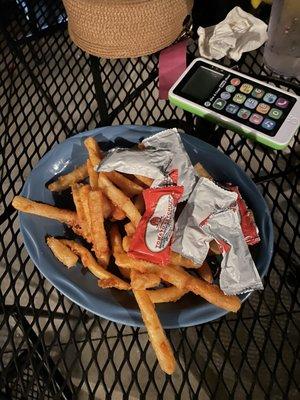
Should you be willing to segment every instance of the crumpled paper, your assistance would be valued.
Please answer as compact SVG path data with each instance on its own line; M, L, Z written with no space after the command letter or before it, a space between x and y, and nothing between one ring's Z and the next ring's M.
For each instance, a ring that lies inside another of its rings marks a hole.
M216 25L207 28L199 27L197 32L199 37L199 51L201 56L206 58L219 60L225 56L237 61L241 58L242 53L254 50L260 47L267 39L267 26L263 21L244 11L239 7L234 7L228 14L225 20Z

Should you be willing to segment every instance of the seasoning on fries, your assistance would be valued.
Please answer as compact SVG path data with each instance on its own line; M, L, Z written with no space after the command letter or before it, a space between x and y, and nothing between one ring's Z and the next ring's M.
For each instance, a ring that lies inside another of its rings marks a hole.
M75 268L78 260L97 278L98 286L103 289L131 290L137 302L153 348L163 371L172 375L176 366L174 355L155 309L155 304L179 301L185 294L190 292L227 311L237 312L242 304L234 291L240 283L233 282L230 288L231 270L226 271L228 293L233 288L232 295L226 295L213 280L213 274L206 260L207 254L223 254L222 266L230 256L233 263L236 242L243 250L244 258L243 267L251 266L252 281L249 287L252 291L255 283L260 288L260 280L242 233L250 244L255 244L259 237L253 216L242 199L237 187L231 187L232 192L219 187L199 162L193 167L177 131L167 130L145 140L135 149L114 149L105 154L93 137L86 138L84 142L88 155L86 162L47 186L50 191L61 191L70 187L76 211L62 209L30 200L20 196L15 197L12 204L19 211L56 220L69 226L79 236L85 239L92 251L85 247L80 241L48 236L46 242L55 257L68 268ZM216 224L224 222L222 212L228 215L234 214L235 232L228 233ZM188 201L177 219L175 232L173 236L176 207L183 195ZM238 209L242 218L241 229L235 213ZM170 174L175 174L182 187L176 186L177 180L170 179ZM163 207L157 207L163 198L168 200ZM204 243L205 250L199 252L199 247ZM116 265L119 270L111 270L111 265ZM196 175L200 177L195 186ZM220 231L225 238L221 240Z

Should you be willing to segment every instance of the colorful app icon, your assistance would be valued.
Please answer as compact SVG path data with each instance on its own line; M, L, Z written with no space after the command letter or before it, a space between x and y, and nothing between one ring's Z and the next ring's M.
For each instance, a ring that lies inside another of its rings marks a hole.
M281 108L285 108L284 109L288 107L289 103L290 102L286 99L281 97L280 96L277 100L275 105Z
M230 99L231 95L229 92L222 92L220 95L221 99L227 100Z
M266 93L264 97L263 98L264 101L269 104L273 104L276 101L277 97L275 94L270 93Z
M249 94L250 94L253 89L253 86L249 84L242 84L241 88L240 86L240 90L242 93Z
M227 105L226 110L228 113L232 114L236 114L239 109L240 108L236 105L231 103Z
M258 101L252 98L247 98L247 99L244 105L248 108L251 109L255 109L258 103Z
M233 101L239 104L243 104L246 99L246 96L244 94L238 93L233 97Z
M216 110L221 110L225 107L226 103L226 101L222 99L218 98L218 100L217 98L213 104L213 108L218 109Z
M270 108L270 106L264 103L260 103L257 107L256 110L262 114L267 114L269 112Z
M226 87L226 91L230 93L232 93L236 91L236 87L232 85L227 85Z
M243 108L241 108L238 113L237 115L239 115L237 116L245 120L248 119L251 114L252 113L248 110Z
M241 83L240 79L236 78L232 78L234 79L231 79L230 83L234 86L239 86L240 82Z
M274 108L272 108L269 113L268 115L272 118L276 120L280 118L282 116L283 112L281 110Z
M271 120L267 118L265 118L262 124L262 127L268 130L273 130L276 125L276 122L273 120Z
M256 88L252 91L251 95L253 95L251 96L257 99L261 99L264 96L265 92L264 90L257 88Z
M259 125L263 120L263 116L262 116L258 114L254 113L255 114L252 114L249 120L252 123L256 125Z

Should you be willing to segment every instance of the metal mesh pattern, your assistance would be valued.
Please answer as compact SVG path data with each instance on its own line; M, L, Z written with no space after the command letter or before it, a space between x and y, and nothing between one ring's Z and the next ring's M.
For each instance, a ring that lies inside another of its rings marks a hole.
M29 9L24 6L28 2L18 1L6 15L10 16L1 22L0 99L1 120L0 133L2 158L1 167L1 213L0 306L0 344L1 390L14 399L126 399L173 399L205 399L248 398L297 399L299 391L299 200L299 189L297 179L299 175L299 136L295 138L285 151L273 151L245 139L234 133L207 125L158 99L157 56L110 61L90 58L70 42L66 28L66 20L61 3L45 1L34 2ZM237 315L230 315L204 325L167 332L178 360L178 368L172 378L162 373L148 342L145 330L123 326L98 318L75 305L63 296L42 277L27 255L19 229L17 215L10 205L13 196L19 192L31 169L48 150L71 135L106 123L119 124L127 123L182 127L188 132L211 141L236 162L256 181L270 208L275 228L275 253L267 276L264 281L265 289L262 293L254 293ZM262 66L262 52L253 52L244 57L239 64L240 71L268 77L268 73ZM299 81L286 82L286 88L299 87ZM195 53L196 45L191 43L189 50L191 56ZM103 89L106 99L106 107L100 95ZM96 85L100 78L104 86Z

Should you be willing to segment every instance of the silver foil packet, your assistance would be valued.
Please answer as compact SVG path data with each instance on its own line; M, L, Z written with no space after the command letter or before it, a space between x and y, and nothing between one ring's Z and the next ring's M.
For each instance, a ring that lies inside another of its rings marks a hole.
M157 151L170 151L172 154L172 158L170 164L168 165L167 172L169 173L173 170L178 170L178 179L177 186L184 186L184 192L180 201L181 202L187 200L195 185L196 181L196 177L194 169L190 159L187 153L181 140L180 134L178 133L177 129L169 129L160 132L150 137L143 140L142 143L147 149L153 149Z
M212 214L229 208L236 205L237 194L226 190L218 186L212 181L204 177L200 178L188 200L176 223L173 238L172 249L186 257L191 259L197 264L202 265L206 258L209 247L209 243L212 239L208 238L199 227L201 223Z
M255 290L263 289L263 285L249 250L242 231L239 217L238 210L230 209L211 215L201 226L202 231L210 237L221 243L223 259L221 263L221 270L219 279L220 287L226 295L232 295L239 294ZM222 246L224 242L230 246Z
M172 152L166 149L158 151L154 149L146 149L142 151L134 149L114 148L106 153L105 157L97 168L97 172L109 172L115 170L123 173L143 175L144 176L155 179L164 179L167 174L167 170L172 160Z
M262 283L244 238L240 223L237 204L237 193L223 189L206 178L200 178L185 207L180 215L176 224L173 238L172 249L200 265L204 262L208 252L210 241L215 240L218 242L223 250L223 259L221 264L220 285L221 289L227 294L238 294L254 290L263 288Z

